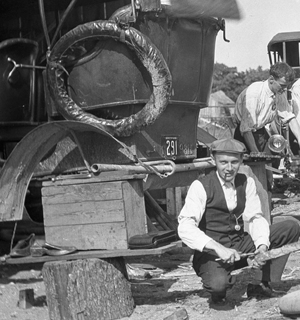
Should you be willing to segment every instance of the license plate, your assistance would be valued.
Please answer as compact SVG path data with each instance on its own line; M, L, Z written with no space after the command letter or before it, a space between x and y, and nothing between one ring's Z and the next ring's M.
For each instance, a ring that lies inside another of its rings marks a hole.
M170 136L163 137L164 141L163 141L164 155L167 158L173 158L177 156L178 154L178 137L171 136Z

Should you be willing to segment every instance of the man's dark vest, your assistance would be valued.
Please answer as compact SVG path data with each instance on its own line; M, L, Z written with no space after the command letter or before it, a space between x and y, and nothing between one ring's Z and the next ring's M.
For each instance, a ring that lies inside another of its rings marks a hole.
M200 222L199 227L208 236L227 247L233 247L235 243L240 241L243 239L244 231L244 223L242 217L237 220L240 227L239 231L235 230L236 223L236 218L240 216L244 210L246 199L246 193L247 177L243 174L237 174L235 178L235 185L237 193L237 207L231 212L229 212L226 202L225 197L220 181L217 176L216 171L211 171L209 174L198 180L202 183L207 195L206 209Z

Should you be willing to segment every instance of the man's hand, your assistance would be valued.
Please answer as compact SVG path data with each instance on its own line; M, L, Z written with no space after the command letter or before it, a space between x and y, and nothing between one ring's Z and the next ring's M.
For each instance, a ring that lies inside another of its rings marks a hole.
M225 263L233 264L235 261L239 261L240 259L240 254L234 249L227 248L223 246L219 248L218 247L218 251L217 249L216 252L220 259Z
M211 240L206 244L205 249L209 251L214 251L223 262L232 264L233 263L240 260L240 254L234 249L227 248L222 245L219 243L213 240Z
M266 252L268 251L268 247L265 245L260 245L256 250L254 253L256 255L252 257L250 257L247 259L248 265L252 267L253 268L257 268L259 269L267 262L260 259L259 258L260 253L262 255Z

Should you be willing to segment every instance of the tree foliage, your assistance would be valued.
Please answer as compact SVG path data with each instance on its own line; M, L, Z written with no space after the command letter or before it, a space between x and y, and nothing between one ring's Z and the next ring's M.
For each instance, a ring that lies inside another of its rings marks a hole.
M230 98L235 101L244 88L248 87L252 83L256 81L266 80L269 76L269 69L263 70L261 66L256 69L249 69L245 71L238 72L236 67L229 67L224 64L220 63L215 63L214 68L213 81L212 92L215 92L221 90Z

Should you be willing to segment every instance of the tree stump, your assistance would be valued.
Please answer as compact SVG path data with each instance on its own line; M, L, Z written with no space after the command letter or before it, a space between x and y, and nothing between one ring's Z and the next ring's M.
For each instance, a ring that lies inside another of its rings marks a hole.
M126 266L123 258L99 259L95 258L93 259L88 259L69 261L62 261L48 262L44 264L42 272L46 289L46 295L50 320L102 320L118 319L132 315L134 308L134 303L132 295L130 283L128 281Z

